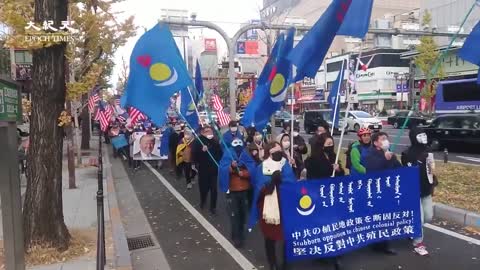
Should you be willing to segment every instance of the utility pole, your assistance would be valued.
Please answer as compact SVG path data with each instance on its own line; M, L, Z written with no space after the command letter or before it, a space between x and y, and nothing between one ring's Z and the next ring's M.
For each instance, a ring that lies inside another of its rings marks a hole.
M411 107L415 105L415 95L414 86L415 74L414 63L415 63L413 59L410 60L409 71L409 107Z

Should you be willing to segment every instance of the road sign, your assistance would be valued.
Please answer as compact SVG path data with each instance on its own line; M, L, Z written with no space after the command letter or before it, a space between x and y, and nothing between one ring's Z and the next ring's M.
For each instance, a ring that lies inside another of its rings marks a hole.
M7 84L0 80L0 122L15 122L21 120L21 101L20 94L17 88L12 84Z

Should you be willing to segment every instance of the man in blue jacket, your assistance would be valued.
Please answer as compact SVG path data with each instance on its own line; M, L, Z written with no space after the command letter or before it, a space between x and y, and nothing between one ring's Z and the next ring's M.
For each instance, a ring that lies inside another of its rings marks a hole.
M390 143L388 139L388 135L384 132L375 133L371 136L372 146L366 151L364 151L364 157L362 157L363 162L366 169L366 173L377 171L387 170L397 168L402 166L395 155L395 154L389 151L390 147ZM372 248L376 251L383 252L390 255L396 255L396 251L391 248L388 241L384 241L372 245Z

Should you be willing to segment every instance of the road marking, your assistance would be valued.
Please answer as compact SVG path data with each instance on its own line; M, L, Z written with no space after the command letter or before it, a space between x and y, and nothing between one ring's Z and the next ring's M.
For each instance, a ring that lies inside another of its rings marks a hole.
M147 162L143 162L150 170L159 180L177 199L190 213L216 240L226 251L239 265L242 269L247 270L254 270L257 268L239 251L212 225L170 184L158 171L154 170L152 166Z
M480 163L480 158L471 157L465 156L456 156L456 157L467 160L475 162Z
M425 227L439 232L456 238L466 241L470 243L475 244L480 246L480 240L476 239L457 233L453 231L448 230L438 226L427 223L425 223L424 226Z

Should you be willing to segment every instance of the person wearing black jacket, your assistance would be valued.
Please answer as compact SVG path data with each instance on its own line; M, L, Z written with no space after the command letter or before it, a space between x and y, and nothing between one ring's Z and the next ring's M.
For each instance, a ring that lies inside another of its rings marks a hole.
M335 171L335 176L344 176L345 174L344 170L340 164L335 164L336 155L334 149L334 144L333 140L329 134L322 134L314 139L312 142L312 151L309 157L305 160L306 176L307 180L312 179L328 178L332 176L334 169Z
M174 132L171 133L169 139L169 159L171 168L170 171L171 173L175 172L178 178L180 176L181 172L180 168L176 165L176 151L179 140L180 142L180 137L179 132L180 134L181 129L179 125L178 125L174 127Z
M430 222L433 217L433 205L432 196L434 187L437 181L433 174L434 164L433 154L427 145L428 139L426 134L422 128L415 128L410 130L409 137L411 142L411 146L407 150L402 153L401 161L404 166L418 166L420 171L420 199L421 207L420 205L422 225L426 222ZM422 236L413 240L414 250L419 255L424 256L429 254L423 242L423 232Z
M335 164L336 155L334 151L334 145L333 138L328 134L323 134L316 137L312 142L312 151L309 157L305 161L306 175L306 179L309 180L321 179L330 178L335 170L335 176L344 176L344 170L340 164ZM334 257L331 259L335 270L342 269L340 261L340 257Z
M364 160L364 166L366 169L366 173L374 171L379 171L392 169L397 168L402 166L395 155L389 151L390 147L390 143L388 139L388 135L383 132L376 132L371 137L372 144L369 149L365 152L365 156L361 159ZM388 240L383 242L373 244L372 247L375 251L379 251L391 255L397 255L396 251L391 248Z
M208 194L210 191L210 213L215 216L216 212L216 208L218 183L218 164L222 156L222 150L218 140L214 137L212 127L206 126L201 129L201 136L198 138L203 142L201 143L197 140L192 147L193 159L198 170L200 195L200 208L203 209L205 205ZM212 160L211 154L215 160Z

